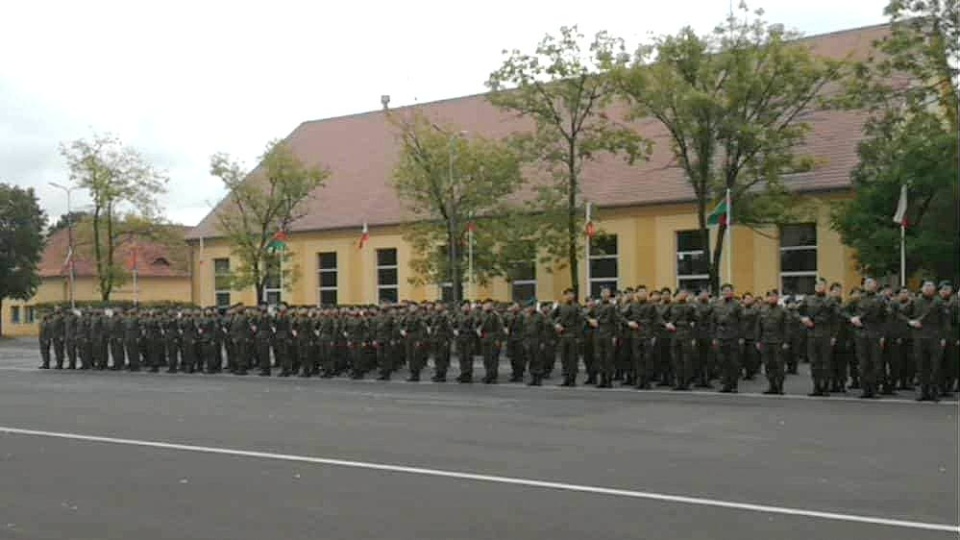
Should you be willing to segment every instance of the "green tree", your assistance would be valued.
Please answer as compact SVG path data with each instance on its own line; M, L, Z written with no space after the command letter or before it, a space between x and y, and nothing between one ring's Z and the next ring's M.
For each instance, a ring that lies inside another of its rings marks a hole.
M406 228L405 237L412 247L414 255L411 265L414 284L436 284L447 282L452 284L452 300L456 302L463 298L464 267L467 256L468 228L481 221L473 235L473 277L481 283L506 272L509 264L525 248L528 255L536 252L532 245L531 219L512 203L524 182L517 153L505 143L459 132L453 127L440 127L418 112L407 118L393 113L390 121L398 128L401 150L393 177L393 188L415 220Z
M864 128L866 137L859 147L860 162L852 174L856 197L835 206L832 223L845 243L856 249L858 263L862 270L879 276L900 274L900 228L892 219L903 184L908 186L908 226L906 233L907 275L920 274L931 277L960 277L958 254L960 250L960 197L956 183L960 172L958 149L958 67L960 63L960 11L957 0L892 0L884 10L891 20L891 34L874 44L879 55L857 66L857 77L851 81L849 97L849 106L867 110L872 114Z
M83 211L70 211L72 212L62 214L53 225L49 226L48 235L52 235L58 231L69 228L71 226L75 226L82 221L90 217L90 213Z
M715 201L722 200L730 189L735 225L755 225L790 220L788 191L782 180L784 175L812 168L812 160L794 152L809 130L803 115L818 108L825 86L843 76L843 64L815 57L804 44L796 42L798 34L764 22L761 9L751 14L746 5L740 3L741 19L733 14L710 34L700 35L688 26L675 35L661 36L639 47L631 64L615 68L615 77L622 94L631 105L634 118L654 118L666 128L676 162L682 169L695 197L700 231L712 288L718 290L721 258L727 223L721 220L714 245L711 249L708 217Z
M544 220L537 242L547 258L559 267L568 266L573 290L578 294L580 285L578 261L583 234L584 202L581 197L583 165L601 152L620 153L631 161L647 156L651 145L632 129L607 116L606 109L615 97L615 86L604 70L624 56L623 42L603 32L596 34L586 50L581 45L585 37L574 27L561 27L559 36L546 36L531 55L515 50L503 53L508 56L503 65L489 76L487 86L492 90L488 98L494 105L533 120L533 132L517 135L513 140L527 159L533 160L548 173L548 179L533 186L536 196L530 207Z
M71 180L80 187L86 189L93 202L93 207L90 213L92 226L92 249L98 280L98 287L103 301L109 301L113 289L125 282L129 274L122 264L116 260L117 239L123 236L118 229L118 223L128 218L122 216L136 216L139 221L160 222L158 196L165 192L167 180L165 174L155 169L136 149L123 145L117 138L107 135L96 135L90 140L80 139L61 146L61 153L67 161L71 174Z
M293 223L305 215L309 201L329 176L329 172L324 166L307 166L281 140L268 143L257 168L248 174L239 163L226 154L218 153L211 157L211 174L222 181L228 192L227 199L217 213L218 226L240 263L232 275L232 286L237 290L247 287L255 287L258 301L264 299L264 290L270 281L278 280L288 289L296 275L293 268L282 263L291 258L280 235L285 235Z
M38 268L41 259L45 241L43 233L47 219L40 207L34 189L25 189L0 183L0 312L3 308L3 300L7 298L26 300L32 297L40 283Z

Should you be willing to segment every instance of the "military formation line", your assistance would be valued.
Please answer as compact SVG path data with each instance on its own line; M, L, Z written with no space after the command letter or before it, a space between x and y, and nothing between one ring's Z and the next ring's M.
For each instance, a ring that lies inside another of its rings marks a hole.
M450 309L443 303L406 303L379 306L324 308L307 307L270 309L235 306L222 313L212 309L177 311L137 310L69 310L58 308L42 317L40 339L42 369L56 369L157 371L216 374L225 370L240 376L255 368L264 377L279 369L279 376L364 378L374 371L382 381L406 366L410 382L417 382L432 358L434 382L446 382L452 358L459 360L459 383L473 383L475 356L483 357L483 384L499 383L500 356L505 353L511 365L510 381L538 386L551 377L559 360L563 387L576 386L582 361L587 384L609 389L615 383L643 390L657 386L682 391L694 387L711 389L718 380L721 393L736 393L740 379L752 380L763 371L768 382L767 394L782 394L785 375L796 374L798 363L811 363L812 396L826 396L858 388L865 399L917 388L917 400L936 400L957 390L960 302L950 283L925 282L920 292L883 290L870 278L845 298L841 285L820 280L811 296L781 298L775 290L758 299L749 293L737 297L731 285L723 285L719 299L705 292L635 289L602 292L602 298L578 305L569 289L559 303L498 305L491 301Z

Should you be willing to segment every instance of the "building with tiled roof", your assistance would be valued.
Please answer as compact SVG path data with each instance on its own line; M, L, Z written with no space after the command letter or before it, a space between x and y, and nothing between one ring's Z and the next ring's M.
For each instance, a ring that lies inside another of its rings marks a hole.
M126 302L136 301L145 303L163 301L192 303L189 247L187 243L151 241L145 238L131 237L120 243L115 250L115 261L131 273L136 269L136 284L130 278L111 292L111 301ZM37 335L37 324L40 314L35 307L40 304L60 303L70 306L70 232L65 228L56 231L49 236L38 268L41 282L34 297L26 301L4 300L2 322L4 335ZM74 238L73 275L73 299L77 303L97 302L101 299L96 270L96 265L90 246L84 244L85 235L79 232L84 227L89 227L89 223L80 223ZM183 238L190 228L181 226L170 226L167 232L172 239Z
M383 110L302 123L285 140L293 151L305 164L327 166L332 175L311 199L305 216L292 225L289 246L300 276L296 283L270 293L270 300L282 299L295 304L313 304L325 299L345 303L372 303L389 298L430 299L442 294L438 286L415 286L409 283L410 247L401 238L404 224L413 220L390 184L400 148L396 130ZM630 165L620 156L601 154L584 165L581 177L584 200L593 203L601 229L609 234L606 259L591 260L591 291L604 284L625 287L643 283L655 287L700 286L705 279L696 260L699 243L689 231L697 229L693 191L674 159L664 127L649 119L633 122L638 132L655 143L648 162ZM842 245L837 234L829 228L827 204L815 220L783 231L735 229L733 244L733 274L742 291L781 288L789 292L806 292L817 275L850 284L858 280L851 250ZM814 170L785 177L785 185L801 198L829 201L849 195L851 171L857 162L857 149L866 115L858 111L810 111L803 120L811 129L797 154L816 158ZM394 114L405 114L415 107L433 121L487 137L503 137L532 128L532 122L494 107L483 94L393 109ZM217 214L228 207L224 200L187 236L193 244L204 239L205 251L194 250L193 268L200 269L202 260L217 260L196 273L194 293L205 305L255 301L250 291L231 291L215 287L215 266L225 275L234 264L228 246L218 239ZM872 44L889 32L886 24L804 38L814 54L836 59L864 59L872 52ZM567 284L567 272L554 272L537 264L520 286L500 281L474 291L474 295L506 299L532 295L554 299ZM356 247L363 223L369 224L370 240L362 251ZM623 117L623 110L615 105L607 114Z

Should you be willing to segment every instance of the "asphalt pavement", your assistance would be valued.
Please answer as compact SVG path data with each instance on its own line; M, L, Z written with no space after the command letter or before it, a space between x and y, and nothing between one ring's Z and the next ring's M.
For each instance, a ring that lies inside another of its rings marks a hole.
M102 372L40 371L32 342L0 343L0 539L250 539L279 538L498 539L515 538L746 539L895 539L957 538L958 513L958 408L956 402L931 404L902 399L870 400L802 397L809 379L790 377L787 398L757 395L758 381L738 395L591 389L527 388L520 385L472 385L390 382Z

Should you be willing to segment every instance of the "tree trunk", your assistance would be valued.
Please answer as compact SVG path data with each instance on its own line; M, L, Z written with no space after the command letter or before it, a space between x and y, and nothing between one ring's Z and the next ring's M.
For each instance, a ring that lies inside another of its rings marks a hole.
M463 285L459 270L460 256L459 258L458 247L459 238L457 234L455 215L455 210L450 213L447 225L448 231L449 276L452 288L452 300L454 304L458 304L463 297Z
M4 337L3 336L3 328L2 317L3 303L3 299L4 298L0 297L0 338Z
M100 228L101 208L98 204L94 210L92 222L94 237L93 242L96 268L98 281L101 292L102 299L103 299L104 279L103 255L102 250Z
M567 228L568 258L572 291L573 290L575 299L581 300L579 279L578 254L578 233L576 225L577 202L576 197L578 190L578 181L576 171L575 141L570 141L568 151L568 171L569 179L567 204L568 204ZM584 294L584 298L590 295L590 287L587 283L587 290Z
M106 210L106 223L107 229L106 242L107 260L106 265L107 269L105 280L101 277L101 293L102 301L109 302L114 282L115 271L114 264L114 253L115 247L113 231L114 227L112 209L112 203L107 205Z
M717 294L719 293L720 273L720 263L723 249L723 245L727 230L727 224L721 223L718 228L718 233L710 264L710 276L711 284ZM728 278L732 285L734 280L732 275Z

